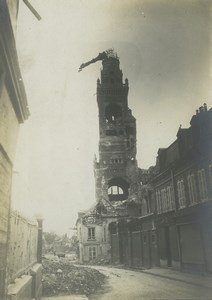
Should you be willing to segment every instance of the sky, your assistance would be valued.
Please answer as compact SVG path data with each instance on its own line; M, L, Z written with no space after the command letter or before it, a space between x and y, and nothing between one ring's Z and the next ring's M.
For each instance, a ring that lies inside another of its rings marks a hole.
M179 126L188 127L192 116L198 108L206 102L212 108L211 32L211 1L203 0L82 0L29 0L43 19L39 22L21 0L20 4L17 32L17 48L31 116L20 128L14 169L12 198L13 208L30 217L40 213L44 219L44 230L60 233L72 232L79 211L87 209L95 202L95 184L93 168L94 153L98 154L98 114L96 98L96 81L100 75L101 61L89 66L79 73L78 69L81 64L97 56L99 52L113 47L120 59L120 64L124 77L129 79L129 91L128 104L137 121L137 159L139 168L147 168L155 164L158 148L169 146L175 140Z

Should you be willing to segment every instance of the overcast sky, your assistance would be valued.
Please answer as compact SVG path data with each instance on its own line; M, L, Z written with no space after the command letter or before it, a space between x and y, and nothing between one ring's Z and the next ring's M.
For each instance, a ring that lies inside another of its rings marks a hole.
M13 189L13 207L29 216L40 212L44 218L44 230L53 230L60 233L67 232L69 228L74 226L78 211L89 208L95 201L95 185L93 171L93 161L94 153L98 153L98 115L96 97L96 80L100 76L101 62L91 65L78 74L78 69L81 63L91 59L108 48L114 48L120 58L120 63L124 76L128 78L130 87L128 102L137 121L137 157L139 167L144 168L154 165L158 148L169 146L175 139L179 126L188 127L190 120L196 109L205 102L212 107L212 93L210 39L211 26L210 19L211 12L210 1L184 0L115 0L30 0L42 17L41 22L36 19L21 0L17 36L17 44L19 59L28 99L31 116L21 127L16 158Z

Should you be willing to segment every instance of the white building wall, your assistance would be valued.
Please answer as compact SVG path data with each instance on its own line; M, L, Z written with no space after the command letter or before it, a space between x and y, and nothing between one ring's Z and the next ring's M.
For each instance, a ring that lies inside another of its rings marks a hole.
M114 221L116 219L114 219L108 220L103 221L101 224L86 224L86 225L82 223L82 219L77 225L78 233L79 244L80 260L82 262L87 262L91 260L89 256L89 248L91 247L96 249L96 260L106 259L110 259L110 250L111 246L110 243L109 226L110 222ZM90 228L95 228L95 239L89 239L88 236L88 229Z
M17 211L12 211L10 219L10 237L9 242L8 265L8 269L9 281L16 277L25 270L37 262L37 246L38 230L38 226L36 221L31 221L21 216Z

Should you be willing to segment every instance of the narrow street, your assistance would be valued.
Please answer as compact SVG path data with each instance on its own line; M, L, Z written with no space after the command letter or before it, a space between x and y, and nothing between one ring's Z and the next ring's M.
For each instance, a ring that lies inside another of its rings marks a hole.
M152 275L137 271L128 270L106 267L101 266L97 267L95 265L95 269L96 269L105 274L108 278L107 283L104 287L104 290L97 293L88 297L89 300L120 300L153 299L176 299L174 300L191 299L206 300L212 299L212 288L203 286L193 283L183 282L180 280L174 280Z
M70 0L0 0L0 300L212 300L212 32L212 0L131 0L84 1Z
M74 280L83 286L74 292L74 290L70 291L71 294L64 294L63 289L59 294L54 296L50 294L42 298L42 300L79 300L83 299L96 300L123 300L150 299L155 300L159 299L182 300L188 299L197 300L208 300L212 299L212 276L184 273L168 269L157 268L141 270L131 270L106 266L91 266L72 264L69 270L77 268L81 268L77 271L83 278L84 270L91 274L95 272L100 275L104 274L106 277L105 284L96 286L96 287L91 294L83 292L85 290L86 282L82 283L81 278L75 278L74 272L71 273L70 281ZM96 280L93 276L93 284L95 285ZM58 288L61 283L58 277ZM66 262L63 260L59 259L58 262Z

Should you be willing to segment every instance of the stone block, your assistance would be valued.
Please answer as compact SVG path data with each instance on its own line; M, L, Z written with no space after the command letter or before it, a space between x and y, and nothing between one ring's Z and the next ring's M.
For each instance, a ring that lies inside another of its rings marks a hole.
M32 295L33 299L40 300L42 295L42 265L40 264L36 264L31 268L30 273L32 277Z
M8 287L7 300L31 300L32 298L32 276L28 275L24 275L19 278L15 279L15 282L9 285Z

